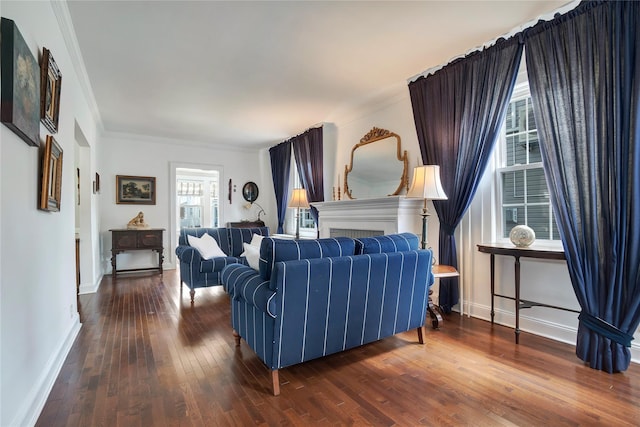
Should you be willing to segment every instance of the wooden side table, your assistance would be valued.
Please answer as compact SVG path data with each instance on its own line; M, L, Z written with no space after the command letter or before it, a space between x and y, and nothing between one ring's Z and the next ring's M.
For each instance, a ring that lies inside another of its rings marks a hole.
M110 229L112 236L112 255L111 259L112 269L112 275L115 279L117 272L131 271L156 270L161 274L163 273L163 233L164 229ZM158 267L117 270L117 254L130 250L151 250L158 253Z
M443 323L443 319L438 306L433 303L431 296L433 292L430 288L429 295L428 311L432 321L432 325L433 329L438 329L441 324ZM448 265L442 265L438 264L432 266L432 272L435 278L455 277L459 276L459 272L453 267Z

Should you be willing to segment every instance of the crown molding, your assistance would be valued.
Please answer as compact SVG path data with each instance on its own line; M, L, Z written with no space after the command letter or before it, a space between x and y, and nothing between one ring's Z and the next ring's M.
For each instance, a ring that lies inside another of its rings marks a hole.
M210 149L249 153L254 153L260 150L263 146L248 146L219 143L198 139L188 139L181 137L168 137L152 135L148 135L125 132L103 131L100 135L101 140L124 140L132 142L173 145L182 147L186 147Z
M103 123L85 66L81 51L79 46L66 0L50 0L51 6L57 21L73 66L75 70L79 85L83 93L92 115L96 123L97 128L100 133L104 131Z

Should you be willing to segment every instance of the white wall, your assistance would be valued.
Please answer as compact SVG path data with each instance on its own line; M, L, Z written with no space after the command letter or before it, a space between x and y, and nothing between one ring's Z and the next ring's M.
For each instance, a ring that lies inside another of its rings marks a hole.
M175 268L175 248L177 244L174 236L169 236L171 215L170 196L170 164L178 164L182 167L203 165L209 165L222 169L220 213L221 226L226 226L226 222L247 219L255 219L256 212L250 213L242 207L247 203L242 197L242 186L248 181L254 181L259 187L259 196L257 201L267 212L262 218L269 227L274 227L276 219L272 185L270 178L270 169L265 173L265 164L259 160L261 151L255 149L251 150L226 147L216 144L211 146L185 141L164 140L128 135L110 135L102 138L98 169L101 171L102 189L100 196L100 235L102 243L101 251L102 255L101 266L105 273L111 273L111 237L109 229L126 228L127 222L140 211L144 212L145 220L152 228L165 228L164 245L164 268ZM116 194L115 189L116 175L152 176L156 178L156 205L132 205L116 204ZM141 268L157 266L157 255L149 250L119 254L117 260L118 269ZM228 200L228 182L231 178L233 185L232 204Z
M28 146L4 125L0 126L0 263L2 267L0 271L0 360L0 426L30 425L34 423L73 341L80 327L76 304L75 255L74 151L75 147L74 127L76 120L87 134L89 143L93 143L97 128L78 83L74 68L50 2L16 2L2 0L2 16L14 20L33 54L39 59L43 47L50 49L63 77L60 109L59 130L54 137L63 150L62 194L60 212L50 213L37 210L39 170L39 149ZM41 126L41 142L49 132Z

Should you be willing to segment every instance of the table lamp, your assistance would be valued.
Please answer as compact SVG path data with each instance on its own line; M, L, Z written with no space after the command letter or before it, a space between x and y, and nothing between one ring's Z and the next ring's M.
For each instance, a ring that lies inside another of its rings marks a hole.
M308 203L306 190L303 188L294 188L290 199L288 205L289 208L297 208L296 225L296 234L295 239L299 241L300 215L300 210L310 208L309 201Z
M427 206L427 199L432 200L446 200L447 196L443 188L440 180L439 165L422 165L414 168L412 183L411 187L407 193L407 197L424 198L424 203L421 215L422 217L422 236L421 249L427 249L427 226L429 213Z
M245 209L251 209L254 205L258 207L259 209L257 217L257 222L261 221L261 217L260 219L261 214L265 214L266 216L266 213L262 206L255 202L250 202L245 205L244 206Z

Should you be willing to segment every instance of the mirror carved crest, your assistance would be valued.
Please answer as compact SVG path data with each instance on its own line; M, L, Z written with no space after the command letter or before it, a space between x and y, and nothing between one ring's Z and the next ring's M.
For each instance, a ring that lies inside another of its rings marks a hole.
M344 193L349 199L366 198L372 198L398 195L409 190L407 150L402 151L400 135L388 130L374 127L351 149L350 165L345 165L344 182Z

